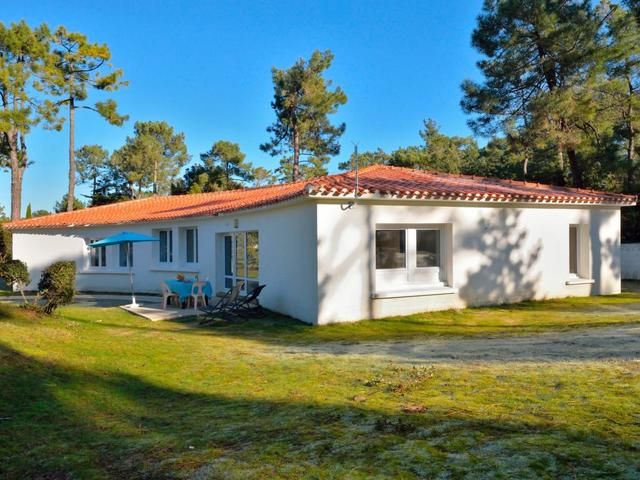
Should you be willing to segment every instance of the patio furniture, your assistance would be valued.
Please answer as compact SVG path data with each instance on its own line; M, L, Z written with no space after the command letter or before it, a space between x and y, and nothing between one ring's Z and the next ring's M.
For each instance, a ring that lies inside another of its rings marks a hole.
M180 307L180 303L179 294L173 293L169 287L165 282L161 282L162 294L162 309L165 310L171 299L174 299L176 306Z
M172 292L179 296L180 304L187 304L191 298L193 291L193 286L196 280L188 280L182 281L175 279L164 280ZM202 291L205 296L212 299L213 293L213 289L211 283L208 281L203 281Z
M235 304L231 306L239 315L244 317L246 315L254 317L262 317L266 316L266 312L259 302L259 297L266 285L260 285L254 289L246 297L239 297Z
M225 293L215 305L210 305L204 306L199 309L204 315L200 323L201 325L209 323L217 318L228 318L231 316L237 316L233 309L238 299L241 290L245 282L239 281L236 285Z
M207 301L206 296L204 292L204 288L206 284L205 282L197 281L192 284L191 294L187 301L188 303L192 303L194 309L198 309L198 301L200 300L202 306L207 306Z
M159 238L148 236L143 234L128 232L122 232L122 233L109 237L103 239L88 245L91 248L98 248L113 245L126 245L126 256L129 273L131 296L131 303L129 304L133 309L139 306L136 301L134 290L134 281L132 269L133 249L133 244L140 242L159 242Z

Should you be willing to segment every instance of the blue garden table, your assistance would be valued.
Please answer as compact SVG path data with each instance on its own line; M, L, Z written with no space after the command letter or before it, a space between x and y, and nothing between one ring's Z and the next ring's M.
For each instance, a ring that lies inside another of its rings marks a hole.
M172 293L176 293L179 297L180 303L186 302L191 295L194 282L196 281L191 280L187 280L183 281L175 279L170 280L166 280L165 282L171 291ZM213 289L211 284L209 281L205 281L203 288L203 292L209 299L212 298Z

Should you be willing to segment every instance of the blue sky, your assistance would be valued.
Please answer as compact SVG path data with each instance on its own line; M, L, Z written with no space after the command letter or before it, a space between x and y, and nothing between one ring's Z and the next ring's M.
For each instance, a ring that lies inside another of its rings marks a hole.
M252 163L274 169L278 161L260 151L258 146L268 138L265 128L273 121L271 67L288 68L298 57L308 57L314 49L332 49L336 59L327 76L346 91L348 102L333 119L347 124L340 155L330 163L330 172L336 172L338 162L348 158L356 141L361 151L379 148L389 150L421 142L418 133L424 118L433 117L447 134L467 135L466 117L459 108L461 80L477 77L477 55L469 43L482 0L455 2L444 0L419 1L247 2L113 0L109 2L24 0L3 5L3 23L24 19L32 25L47 22L52 28L61 24L88 35L90 40L109 44L115 66L123 69L130 86L111 95L131 120L122 127L110 126L90 111L80 111L77 118L76 145L101 144L110 151L119 147L132 131L135 120L164 120L186 135L187 144L194 161L218 139L237 141ZM36 129L29 137L28 146L33 165L27 169L24 182L23 211L30 202L34 209L50 209L66 190L67 160L67 134ZM9 210L9 174L0 172L0 204Z

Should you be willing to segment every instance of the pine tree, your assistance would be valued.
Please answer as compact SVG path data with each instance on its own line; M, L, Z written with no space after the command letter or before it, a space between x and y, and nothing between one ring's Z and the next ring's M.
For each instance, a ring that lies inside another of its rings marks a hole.
M100 181L103 176L107 174L109 158L109 154L107 150L98 145L84 145L75 152L77 167L76 172L79 183L89 183L91 186L91 204L94 205L97 199Z
M272 155L281 157L281 167L279 171L284 179L296 181L306 177L321 175L327 172L324 167L331 156L339 154L340 150L339 139L346 129L345 123L335 126L329 122L329 115L336 113L339 106L347 103L347 97L340 87L330 90L332 82L324 78L324 73L330 66L335 56L328 50L324 52L315 51L309 60L299 59L290 69L282 70L273 67L272 74L274 89L274 99L271 104L276 114L276 122L266 129L271 135L270 141L260 146L262 150Z
M11 177L11 220L18 220L21 216L21 201L24 172L30 163L27 152L27 136L32 128L42 121L46 122L53 128L59 127L52 115L49 103L42 101L40 93L41 87L38 77L43 72L45 60L48 54L50 33L45 24L33 30L22 20L7 27L0 22L0 166L9 168Z
M69 31L63 26L59 26L53 36L55 48L48 70L48 86L53 94L62 98L57 105L66 105L68 110L69 142L69 151L68 199L67 210L72 212L76 177L75 150L75 111L81 108L96 112L111 124L120 126L127 120L129 116L117 114L117 103L113 99L97 102L92 106L81 103L88 98L90 88L102 91L113 91L128 84L120 79L123 73L120 69L112 70L109 62L111 58L110 50L106 44L91 43L84 34ZM102 75L102 70L109 70L107 74Z
M126 139L125 145L113 153L110 160L111 175L116 183L121 181L127 185L128 194L129 198L137 198L147 193L169 194L171 185L182 168L189 160L184 133L175 133L173 127L163 121L149 121L147 122L136 122L134 126L134 136Z
M485 57L477 63L485 79L480 83L468 80L463 83L464 97L462 105L465 112L475 115L470 124L476 133L491 136L497 133L512 134L514 130L532 133L537 146L554 141L561 160L566 153L574 186L584 185L584 168L579 159L577 151L585 116L593 111L593 105L589 104L590 96L583 94L588 84L593 81L594 67L598 65L601 47L599 31L601 23L589 0L572 1L556 0L486 0L472 37L473 46Z

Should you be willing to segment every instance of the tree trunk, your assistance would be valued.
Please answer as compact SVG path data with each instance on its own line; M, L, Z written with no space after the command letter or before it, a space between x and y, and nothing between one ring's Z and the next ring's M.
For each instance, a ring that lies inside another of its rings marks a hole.
M153 172L153 178L152 182L153 186L153 194L157 194L157 187L158 169L158 165L157 161L154 161Z
M630 77L627 75L627 80L629 96L629 101L626 114L627 118L627 129L628 133L627 146L627 171L626 186L627 191L631 191L635 181L635 131L632 118L634 113L632 104L634 93L635 95L633 84Z
M9 155L11 175L11 220L14 221L21 219L21 204L22 182L25 162L21 163L20 158L20 154L18 146L18 133L14 131L4 134L9 148Z
M569 165L571 172L574 186L578 188L583 188L584 184L583 173L580 165L578 160L576 150L573 148L567 148L567 156L569 161Z
M74 207L75 191L75 182L76 168L75 163L74 140L75 115L74 99L72 95L69 100L69 171L67 201L67 211L73 211Z
M23 170L20 165L18 152L12 148L10 152L11 170L11 220L14 221L21 219L21 202Z
M293 153L292 178L294 182L300 180L299 158L300 154L299 135L297 129L294 134Z

